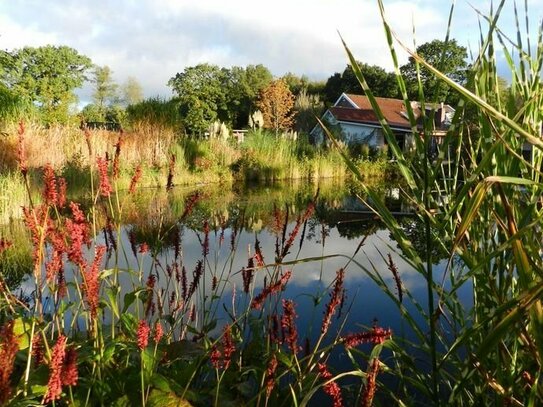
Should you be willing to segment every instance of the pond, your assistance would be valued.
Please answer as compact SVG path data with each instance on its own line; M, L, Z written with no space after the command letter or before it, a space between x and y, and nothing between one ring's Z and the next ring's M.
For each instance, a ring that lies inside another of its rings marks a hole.
M292 300L296 315L297 343L302 353L310 353L314 346L326 347L340 336L369 330L374 324L389 330L395 335L415 339L413 330L402 318L397 303L399 299L424 330L424 320L416 310L417 305L426 310L426 285L424 279L401 258L398 247L376 215L343 183L330 180L317 185L301 182L277 183L265 185L205 186L198 188L144 189L134 196L119 196L123 223L113 228L107 201L97 205L94 246L105 246L107 250L101 262L102 273L115 276L115 283L102 285L102 297L118 295L122 317L105 310L103 316L105 326L132 313L137 318L159 318L169 328L172 341L196 340L204 336L219 337L226 324L252 325L251 330L240 329L241 341L251 342L254 329L263 329L281 314L281 299ZM417 248L422 249L420 234L421 227L410 214L410 208L399 200L398 189L381 187L383 198ZM319 340L327 308L340 269L344 270L341 301L323 339ZM341 349L334 349L326 360L330 368L339 371L348 371L352 362ZM257 297L279 281L283 281L271 295L272 301L263 308L256 306ZM76 277L66 267L65 274L69 292L74 295ZM64 315L68 325L76 323L76 330L85 330L84 317L72 322L73 313ZM32 279L23 279L20 289L28 295L36 289ZM381 283L390 289L390 296L366 273L367 269L382 278ZM45 295L43 307L53 314L56 304ZM445 258L436 267L436 279L444 271ZM427 369L427 361L421 360L421 369ZM410 298L401 298L407 288ZM466 290L465 301L470 301Z

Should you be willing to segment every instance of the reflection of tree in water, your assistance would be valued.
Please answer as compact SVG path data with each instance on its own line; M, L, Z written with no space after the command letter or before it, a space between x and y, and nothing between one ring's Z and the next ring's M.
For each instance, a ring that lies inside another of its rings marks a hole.
M0 247L0 274L5 284L12 290L20 286L25 275L30 274L33 270L32 247L29 236L22 223L12 222L9 226L0 228L0 240L4 239L5 244L3 251Z
M398 223L403 230L407 237L411 242L416 251L422 259L426 259L426 248L427 246L425 238L425 226L423 220L413 216L406 216L398 218ZM431 245L431 253L434 263L438 263L440 260L448 259L448 252L439 244L432 242ZM394 240L392 234L389 239ZM432 235L436 235L435 231L433 231Z

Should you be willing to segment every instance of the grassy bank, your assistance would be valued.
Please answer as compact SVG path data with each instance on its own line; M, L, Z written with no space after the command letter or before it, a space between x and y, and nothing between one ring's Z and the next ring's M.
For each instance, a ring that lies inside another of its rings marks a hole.
M70 196L90 195L91 176L93 185L97 185L98 179L97 159L102 158L116 163L115 177L118 190L127 190L136 171L140 174L139 183L142 187L161 187L179 185L196 185L206 183L230 183L234 181L255 181L266 182L289 179L304 179L313 182L323 178L344 178L349 175L340 154L336 150L313 146L303 139L294 140L273 135L263 131L249 131L243 143L215 138L206 140L191 139L177 136L173 128L163 125L138 124L130 131L121 133L102 130L84 131L70 126L52 126L47 128L33 123L24 123L24 130L17 123L5 127L6 135L0 139L0 217L3 223L11 217L20 217L20 207L27 204L24 185L19 175L18 154L24 153L30 191L38 191L42 185L42 173L45 166L50 165L56 173L67 181ZM368 179L382 180L391 171L386 160L358 160L359 166ZM39 202L39 193L34 194Z

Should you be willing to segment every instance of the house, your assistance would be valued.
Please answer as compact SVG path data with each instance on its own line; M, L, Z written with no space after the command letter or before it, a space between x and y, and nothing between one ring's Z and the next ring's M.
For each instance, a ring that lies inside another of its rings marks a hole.
M382 149L387 143L380 123L367 97L362 95L349 94L343 93L332 107L325 112L321 120L344 142L349 145L358 144L365 144L374 149ZM393 132L400 147L405 151L410 150L414 143L412 127L409 121L403 100L377 97L376 100L385 119ZM433 133L435 142L439 144L439 138L444 136L454 114L454 110L451 106L442 104L437 105L427 104L425 107L427 114L435 114L435 129ZM312 140L317 144L324 142L325 137L322 129L317 124L310 133ZM416 102L410 102L416 118L420 118L421 114L420 104Z

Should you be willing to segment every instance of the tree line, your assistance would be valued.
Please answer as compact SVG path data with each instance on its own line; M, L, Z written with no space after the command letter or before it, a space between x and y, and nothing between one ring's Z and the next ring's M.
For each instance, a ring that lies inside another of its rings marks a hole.
M292 128L302 132L308 131L315 123L314 117L320 115L325 107L330 106L343 92L362 93L351 66L347 65L343 71L334 73L325 80L317 81L290 72L277 79L263 64L226 68L206 63L188 67L171 77L168 84L175 96L170 100L160 101L175 110L185 133L195 135L204 134L210 124L219 121L232 128L242 128L259 122L253 116L255 112L261 113L264 126L277 132ZM27 47L10 51L0 51L0 98L16 98L39 112L40 119L45 123L68 123L74 116L89 122L98 121L122 122L131 113L144 111L154 104L143 100L143 91L137 80L131 76L122 86L114 82L112 70L107 66L97 66L86 56L69 47L48 45L40 47ZM466 83L468 69L466 49L453 40L446 42L436 40L417 46L417 53L457 82ZM412 99L420 98L418 81L422 81L425 100L455 104L458 97L445 85L436 81L427 71L418 67L412 57L400 70L406 81L408 95ZM400 98L395 74L375 65L358 62L359 66L375 96ZM74 91L87 81L92 83L92 102L76 114L74 110L77 100Z

